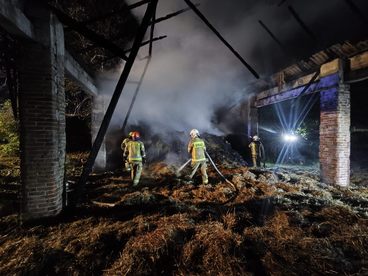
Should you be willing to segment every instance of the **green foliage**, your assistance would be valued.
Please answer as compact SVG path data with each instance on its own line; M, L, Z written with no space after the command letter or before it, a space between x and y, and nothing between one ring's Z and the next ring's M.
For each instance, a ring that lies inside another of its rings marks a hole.
M307 140L308 138L308 130L306 126L305 125L304 123L303 126L304 127L300 127L296 129L296 134L297 134L303 138Z
M19 141L18 124L15 120L12 111L11 104L10 100L6 100L1 107L0 112L0 156L14 156L19 154Z

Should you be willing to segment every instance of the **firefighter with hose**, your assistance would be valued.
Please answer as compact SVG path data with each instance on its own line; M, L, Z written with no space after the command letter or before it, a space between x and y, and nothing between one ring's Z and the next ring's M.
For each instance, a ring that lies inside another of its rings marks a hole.
M141 175L143 166L143 162L144 164L146 159L145 149L144 145L142 141L140 141L140 133L137 131L133 131L131 135L131 140L127 142L124 151L124 159L127 160L130 166L131 172L131 178L133 182L133 186L137 186L139 182Z
M192 178L200 166L200 168L202 179L202 184L208 184L207 165L206 154L205 156L206 151L206 147L204 141L200 138L199 131L196 129L192 129L190 132L190 136L191 138L188 144L188 151L191 155L191 159L192 171L190 178Z
M230 200L235 197L239 192L238 188L221 173L210 156L207 152L204 140L200 138L199 131L196 129L192 129L190 132L190 136L191 138L188 145L188 151L191 155L191 159L187 161L176 171L176 175L179 177L182 170L191 162L192 168L192 172L189 178L193 178L194 175L199 167L200 166L202 177L202 184L208 184L207 167L207 157L210 162L215 170L226 183L228 183L233 189L235 193L233 197L228 200Z

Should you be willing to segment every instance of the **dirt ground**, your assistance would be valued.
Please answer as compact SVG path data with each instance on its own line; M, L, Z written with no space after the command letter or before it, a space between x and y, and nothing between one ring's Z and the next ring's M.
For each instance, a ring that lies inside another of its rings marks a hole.
M368 275L368 173L361 172L352 175L352 184L347 188L329 186L321 183L316 170L303 168L252 169L215 160L223 174L236 188L222 178L209 166L209 185L201 185L199 174L190 182L184 177L176 178L175 168L164 163L152 163L145 166L142 181L138 187L132 187L128 173L120 171L92 175L86 187L86 201L73 208L69 207L60 217L51 220L20 225L17 214L9 214L0 218L0 275ZM70 190L75 188L76 175L80 173L79 167L71 162L68 166Z

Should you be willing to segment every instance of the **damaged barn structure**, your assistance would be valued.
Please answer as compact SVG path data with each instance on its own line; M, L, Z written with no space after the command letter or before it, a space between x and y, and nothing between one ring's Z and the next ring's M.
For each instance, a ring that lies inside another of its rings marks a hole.
M345 31L326 23L330 18L347 20L353 16L360 25L367 27L368 20L359 7L368 11L368 3L363 0L341 0L333 14L331 1L317 1L325 21L312 24L317 16L307 14L312 1L277 0L273 1L212 0L194 4L189 0L145 0L107 1L85 0L0 0L0 126L3 125L3 105L8 119L15 117L20 129L20 156L3 156L4 139L0 128L0 275L342 275L368 275L368 170L361 156L368 155L368 142L355 139L366 139L365 93L368 85L368 33L347 22ZM258 133L266 149L272 142L277 156L279 148L288 144L278 137L280 130L296 130L313 104L313 143L301 141L300 145L314 152L310 162L287 164L273 160L262 168L247 166L244 151L248 149L248 138ZM129 174L112 155L121 155L121 138L132 130L141 132L147 155L139 185L133 185ZM206 147L208 183L201 183L202 177L190 163L187 150L188 128L198 128ZM295 40L275 36L261 19L272 18L271 10L282 17L290 28L279 28ZM236 43L236 34L249 33L248 25L264 28L256 35L253 47L247 37L240 48ZM194 60L194 66L177 67L183 60L178 53L183 53L185 61L195 43L197 47L207 47ZM210 60L211 54L218 57L222 49L233 61L208 75L204 74L229 57ZM220 24L227 9L235 12L228 15L239 33ZM184 12L170 28L155 25ZM203 107L206 89L210 90L209 97L225 96ZM267 59L259 46L259 39L272 50ZM167 37L153 35L162 31L169 36L158 45L152 43ZM177 46L193 35L195 39L183 48ZM177 11L156 19L156 14L166 12L168 8ZM179 75L180 81L155 87ZM326 30L335 30L331 36L318 40ZM129 117L133 104L139 115ZM300 36L311 43L300 46ZM187 25L187 34L175 27ZM146 96L146 100L136 97L139 90ZM216 42L222 47L207 52ZM193 104L192 97L197 101L192 110L184 105ZM188 121L183 120L181 111L190 115ZM290 50L284 46L289 44L301 48ZM168 46L173 40L175 51L170 52ZM171 109L155 106L161 101ZM128 111L124 120L116 114ZM235 14L246 18L242 25ZM357 124L357 110L363 115ZM142 61L136 72L132 66ZM71 143L82 147L71 150ZM157 112L165 115L152 119ZM142 57L140 49L149 55ZM191 72L183 78L188 67Z
M64 77L68 76L81 86L85 92L93 98L92 114L92 129L98 145L94 146L82 177L85 181L96 158L102 166L107 161L106 150L103 139L116 104L143 38L152 18L152 11L158 1L140 1L140 5L150 3L140 28L138 28L134 44L128 57L124 56L126 52L106 38L102 37L53 6L44 6L41 1L33 1L32 6L27 8L27 1L11 1L0 0L0 25L9 35L18 38L20 54L16 61L19 78L19 112L21 131L21 169L23 208L23 216L25 220L54 216L60 213L63 207L63 194L65 190L64 170L66 141L65 124L65 104ZM249 136L257 132L257 108L313 93L320 93L320 164L322 181L331 185L348 186L350 179L350 96L349 84L368 77L368 41L363 41L356 44L342 43L316 54L307 62L291 66L274 75L276 81L268 79L268 83L263 79L254 84L252 96L247 99L248 113L244 124L248 126ZM125 68L117 85L116 91L106 112L106 99L100 94L94 78L77 59L65 47L66 28L73 29L89 39L95 44L108 50L116 56L126 60ZM270 82L275 83L275 87L263 89L270 86Z

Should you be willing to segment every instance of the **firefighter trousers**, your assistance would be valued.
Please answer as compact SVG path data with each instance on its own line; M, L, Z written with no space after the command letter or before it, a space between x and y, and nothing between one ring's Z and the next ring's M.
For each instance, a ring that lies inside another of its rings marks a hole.
M138 185L141 176L142 170L143 167L142 162L129 162L131 171L131 178L133 181L133 186L134 186Z
M199 162L192 162L191 167L192 165L193 170L195 170L198 164L199 163L202 179L202 184L208 184L207 166L207 165L206 161L201 161Z

